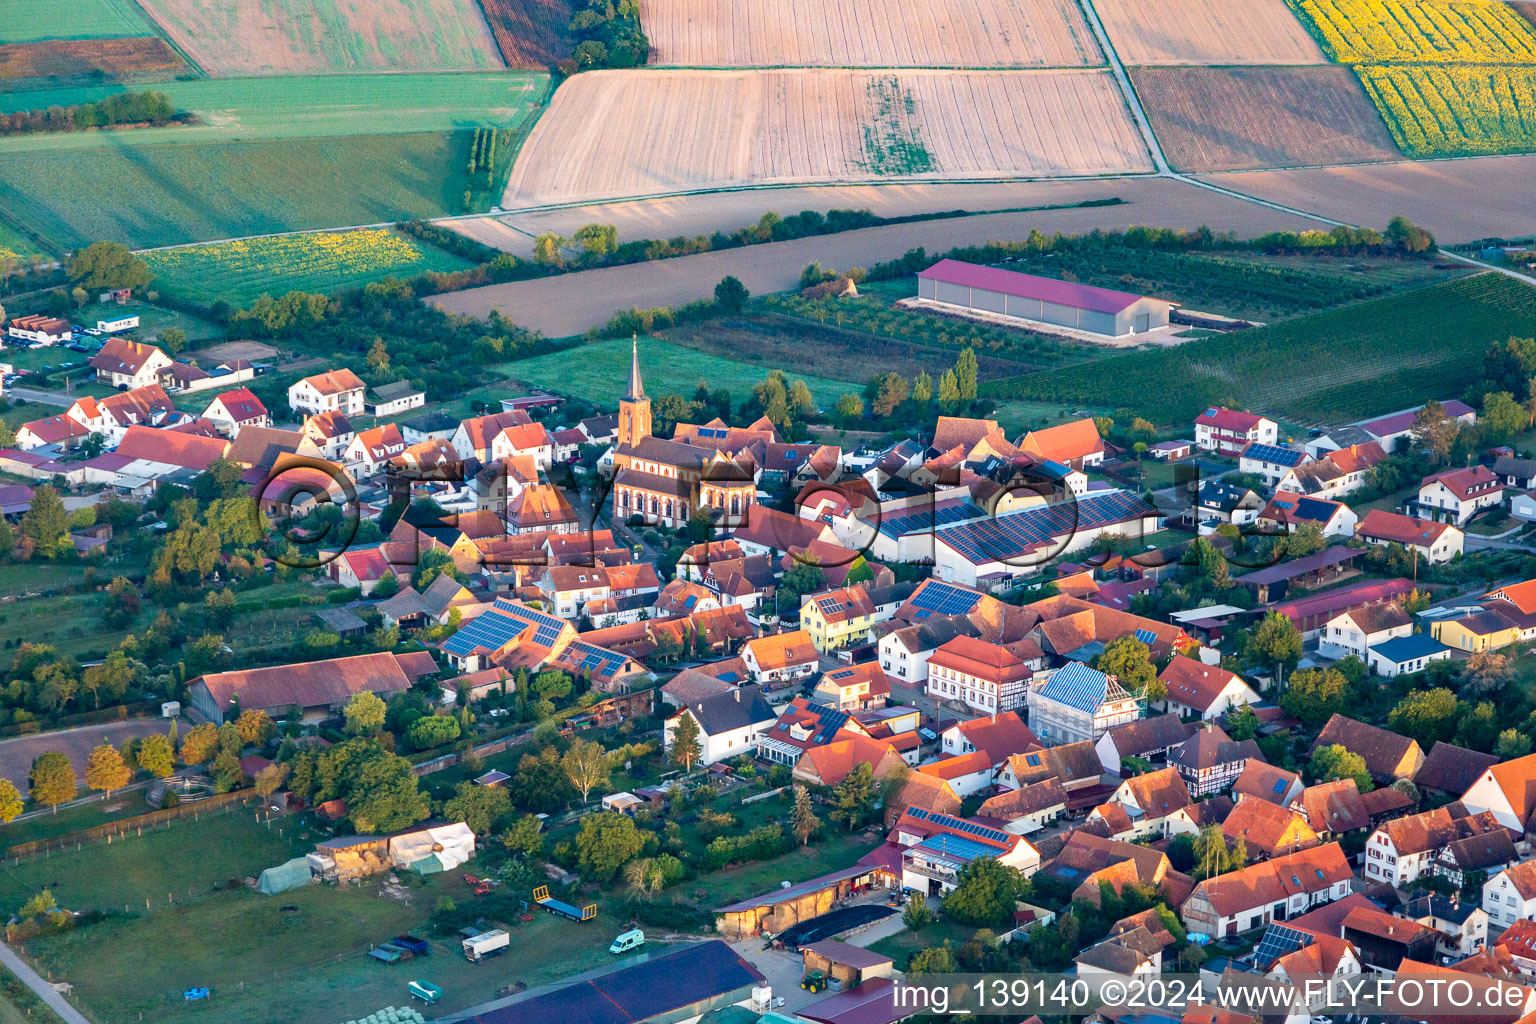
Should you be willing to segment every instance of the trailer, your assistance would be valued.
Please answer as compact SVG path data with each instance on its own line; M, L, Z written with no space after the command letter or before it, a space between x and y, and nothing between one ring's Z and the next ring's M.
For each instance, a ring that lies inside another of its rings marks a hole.
M476 963L505 952L509 944L509 935L505 930L493 929L462 940L462 947L467 959Z
M420 999L427 1005L433 1005L441 999L442 995L441 987L424 980L413 980L408 983L408 992L412 999Z
M596 918L597 906L594 902L582 908L551 898L547 886L540 886L533 892L533 897L537 905L549 912L565 917L574 921L583 922Z
M426 941L411 935L398 935L391 941L392 945L406 950L415 955L422 956L429 954L430 948Z

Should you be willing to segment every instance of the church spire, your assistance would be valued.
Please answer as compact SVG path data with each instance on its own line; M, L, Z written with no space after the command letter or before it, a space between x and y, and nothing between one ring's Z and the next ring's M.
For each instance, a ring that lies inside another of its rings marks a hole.
M647 397L644 392L638 360L637 336L632 334L632 360L629 377L626 399L633 401L642 400Z

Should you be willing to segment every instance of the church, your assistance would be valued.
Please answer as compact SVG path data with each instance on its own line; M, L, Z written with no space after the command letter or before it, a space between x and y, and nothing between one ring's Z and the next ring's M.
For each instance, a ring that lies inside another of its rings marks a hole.
M718 527L730 529L746 523L749 509L756 499L756 482L762 462L754 457L750 447L779 441L778 434L765 418L742 430L731 429L717 419L701 426L678 424L675 440L653 437L651 403L643 388L635 341L626 393L620 403L614 459L613 517L621 522L639 514L648 523L676 529L685 526L696 509L705 509Z

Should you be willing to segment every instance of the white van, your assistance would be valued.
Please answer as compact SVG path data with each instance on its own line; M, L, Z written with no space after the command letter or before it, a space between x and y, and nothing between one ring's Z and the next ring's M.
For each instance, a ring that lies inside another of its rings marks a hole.
M608 951L612 954L621 954L643 945L645 940L643 931L639 929L634 929L621 934L614 940Z

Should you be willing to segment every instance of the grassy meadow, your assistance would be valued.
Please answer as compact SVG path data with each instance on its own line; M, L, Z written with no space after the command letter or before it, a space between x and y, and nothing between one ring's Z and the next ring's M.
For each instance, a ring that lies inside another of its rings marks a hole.
M151 35L153 31L133 0L6 0L0 7L0 43L20 43L59 39L115 38Z
M97 149L165 143L198 144L283 138L320 138L366 134L394 134L406 128L414 132L445 132L474 127L514 127L543 102L550 76L536 72L450 73L311 76L180 81L157 85L178 108L196 114L199 125L135 129L130 132L84 132L0 137L0 154L23 151ZM115 84L0 95L0 113L92 102L123 90Z
M507 377L607 405L614 403L622 393L629 369L631 348L629 339L614 339L591 343L573 351L564 351L507 364L496 369ZM690 399L701 380L712 390L723 387L730 391L733 401L740 403L774 367L741 362L685 348L652 337L638 347L646 391L654 398L674 392ZM832 409L841 393L861 390L860 384L790 373L790 379L803 379L822 409Z

